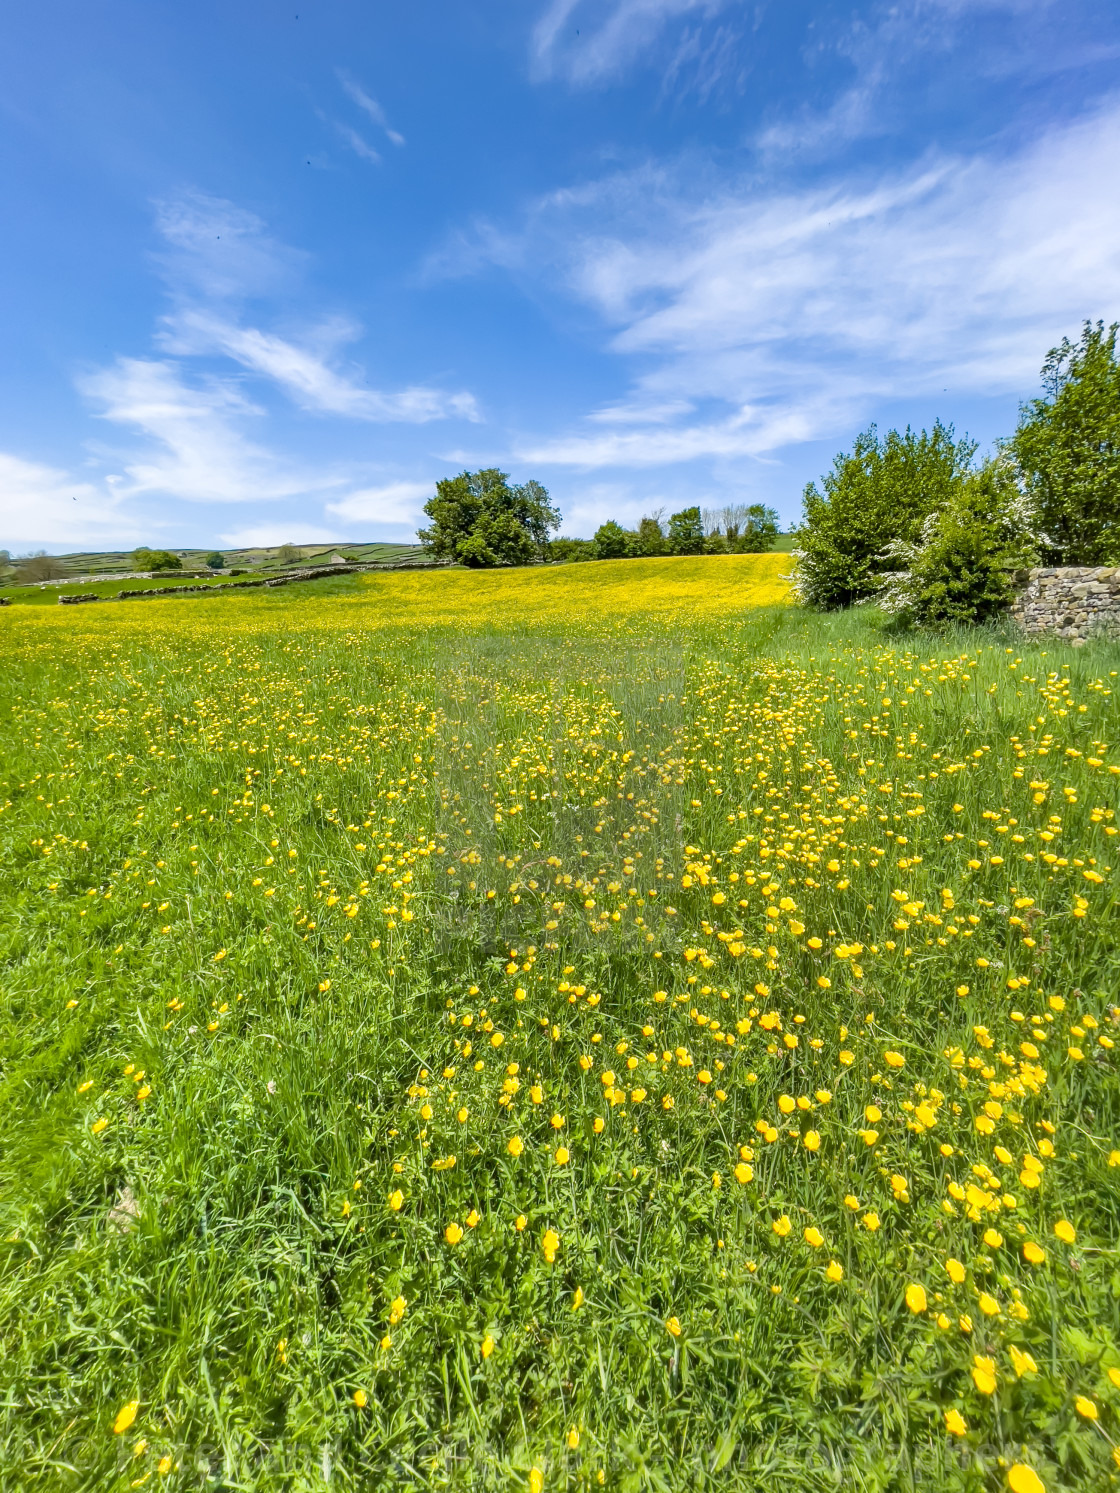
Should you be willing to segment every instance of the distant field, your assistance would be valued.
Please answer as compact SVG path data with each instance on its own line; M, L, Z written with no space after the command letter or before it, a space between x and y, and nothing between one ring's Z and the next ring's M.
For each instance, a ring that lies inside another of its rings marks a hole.
M627 561L518 571L356 574L275 591L0 613L0 1485L54 1490L567 1489L1062 1493L1113 1487L1120 1406L1120 911L1116 896L1119 645L1032 643L993 630L938 638L890 635L875 611L816 618L789 604L786 556Z
M283 591L287 599L313 602L329 588L344 586L368 624L377 625L409 616L446 625L537 623L570 613L574 624L582 613L590 617L719 614L784 600L788 592L789 559L774 554L596 562L589 564L475 572L457 569L327 578ZM99 608L58 608L58 594L96 594L110 599L123 589L149 589L163 582L140 580L0 589L18 605L53 608L70 628L76 617L90 618ZM164 604L157 598L127 604L143 628L151 625L151 607ZM279 593L233 592L229 598L271 606ZM166 577L167 587L203 585L221 590L230 580L186 580ZM167 597L167 605L188 606L206 597ZM238 614L245 618L255 615L251 610ZM336 623L338 612L326 614Z
M390 560L420 555L419 546L378 543L343 543L334 545L295 546L300 556L298 563L312 565L328 563L335 553L363 560ZM123 552L77 552L57 557L74 574L120 573L133 568L132 553ZM278 564L278 546L221 550L227 568L269 568ZM211 549L173 551L181 557L184 569L202 569Z

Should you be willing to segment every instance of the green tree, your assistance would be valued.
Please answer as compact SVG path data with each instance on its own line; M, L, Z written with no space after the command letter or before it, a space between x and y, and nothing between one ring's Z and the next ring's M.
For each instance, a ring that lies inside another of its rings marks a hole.
M946 506L926 518L916 543L897 541L886 549L886 560L904 564L905 570L887 575L881 583L880 598L884 609L910 622L932 627L988 622L1007 610L1015 596L1017 572L1035 562L1038 554L1031 526L1031 505L1019 487L1013 465L1002 457L967 475L954 490Z
M746 505L741 529L733 540L728 534L729 546L739 553L764 553L772 550L779 531L779 521L777 511L761 503Z
M699 506L693 506L671 516L669 521L667 541L667 547L670 553L677 555L695 555L701 553L704 541L704 531Z
M596 550L593 540L559 537L549 541L546 554L549 560L562 563L586 562L596 558Z
M643 516L639 524L635 539L635 551L638 555L646 557L664 555L666 548L665 536L661 522L662 510L651 515Z
M628 557L634 553L635 535L620 526L617 522L610 520L599 527L594 536L594 542L596 549L596 557L600 559L615 559Z
M1021 406L1018 428L1006 447L1032 500L1039 528L1041 557L1047 564L1092 566L1120 561L1120 372L1116 344L1119 325L1085 322L1078 344L1065 339L1049 352L1041 372L1046 395Z
M223 569L225 564L224 557L221 553L215 551L206 556L203 563L209 568L215 570Z
M470 533L457 546L457 557L461 563L476 568L528 564L537 553L532 537L513 512L484 510L476 520Z
M546 555L550 532L559 527L560 517L543 485L534 480L511 487L507 474L495 468L463 473L436 483L436 493L423 508L432 525L419 531L420 542L431 554L475 567L526 563L534 557Z
M277 560L283 564L294 564L302 558L302 551L291 543L284 543L279 546L277 553Z
M915 543L928 514L946 507L970 469L977 443L965 438L957 440L952 427L936 421L931 432L891 431L881 441L874 425L857 437L851 452L839 454L822 481L823 492L812 482L803 492L804 522L799 532L796 587L803 601L814 607L827 610L852 604L874 595L882 575L893 567L883 553L892 543Z
M132 552L132 559L135 569L143 571L176 570L182 568L182 561L180 557L171 552L163 550L155 550L145 547L140 547Z

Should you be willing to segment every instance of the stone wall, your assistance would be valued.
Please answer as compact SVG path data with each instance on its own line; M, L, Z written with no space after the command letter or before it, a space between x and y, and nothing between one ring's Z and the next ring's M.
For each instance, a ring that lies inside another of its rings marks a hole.
M1054 634L1078 646L1091 636L1102 634L1120 635L1120 566L1103 567L1034 568L1022 576L1023 585L1013 605L1012 614L1028 635Z

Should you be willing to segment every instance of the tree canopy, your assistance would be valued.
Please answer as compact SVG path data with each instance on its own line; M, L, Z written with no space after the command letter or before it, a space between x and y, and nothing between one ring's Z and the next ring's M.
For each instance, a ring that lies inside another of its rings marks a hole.
M822 491L812 482L803 491L804 523L799 533L798 584L803 599L822 610L849 605L874 595L893 562L884 553L892 543L914 544L928 515L947 506L969 471L978 445L967 438L957 440L952 426L936 421L931 432L890 431L881 440L874 424L856 438L852 451L837 455L831 471L822 478Z
M692 506L670 516L666 543L670 553L678 555L695 555L701 553L704 541L703 525L699 506Z
M604 559L615 559L628 557L634 553L636 536L613 520L609 520L596 531L594 538L597 558Z
M154 550L147 547L140 547L132 552L132 560L136 569L143 571L152 571L182 569L182 562L180 556L165 550Z
M546 487L534 479L520 485L511 485L507 474L494 467L473 472L467 471L436 483L436 494L425 504L424 511L431 522L430 527L419 531L420 542L432 555L476 567L523 564L545 555L550 533L560 526L560 514L551 504Z
M1018 428L1006 446L1032 503L1040 534L1041 555L1045 563L1074 566L1107 564L1120 559L1120 364L1117 359L1116 339L1120 325L1086 322L1077 344L1066 338L1049 352L1041 373L1046 395L1022 405Z

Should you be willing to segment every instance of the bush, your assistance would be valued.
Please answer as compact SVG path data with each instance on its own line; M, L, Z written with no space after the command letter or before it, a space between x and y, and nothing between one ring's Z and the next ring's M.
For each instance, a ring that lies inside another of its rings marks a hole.
M927 516L916 543L897 542L886 550L886 559L905 564L903 571L887 575L881 583L880 600L885 610L908 622L932 627L988 622L1007 610L1015 595L1015 573L1036 561L1037 553L1030 522L1030 504L1018 487L1012 465L1003 459L988 462L961 482L944 508Z
M932 432L890 431L881 442L874 425L857 437L852 451L836 456L832 470L822 479L823 493L811 482L803 496L805 520L801 530L795 586L803 602L822 610L846 606L873 596L891 563L883 553L893 543L917 543L925 519L932 512L946 508L969 470L977 445L966 438L956 441L952 427L935 422Z
M132 559L135 569L142 571L182 570L182 561L180 557L171 552L163 550L153 550L146 547L139 547L132 553Z
M667 541L668 552L675 555L696 555L702 552L704 540L704 532L699 506L693 506L671 516L669 522Z
M220 570L224 568L225 563L224 556L219 552L213 552L206 556L203 563L209 568L215 570Z
M560 537L549 541L546 552L546 558L559 563L567 563L591 561L597 557L595 543L590 540Z
M277 553L277 560L283 564L294 564L303 558L302 551L293 544L285 543L279 546Z
M612 520L602 524L595 534L594 542L597 559L615 559L628 557L634 554L637 535L621 527L617 522Z
M547 552L550 531L560 526L560 514L550 504L548 491L534 479L516 487L509 484L508 475L497 469L483 469L436 482L436 495L425 504L424 511L432 522L429 529L418 531L421 544L435 557L452 559L473 567L523 564Z
M1005 448L1015 462L1025 488L1033 503L1040 531L1042 558L1048 565L1101 565L1120 560L1120 367L1116 353L1117 323L1105 330L1103 323L1085 323L1077 345L1066 339L1049 353L1041 373L1049 397L1032 400L1021 408L1019 426Z

